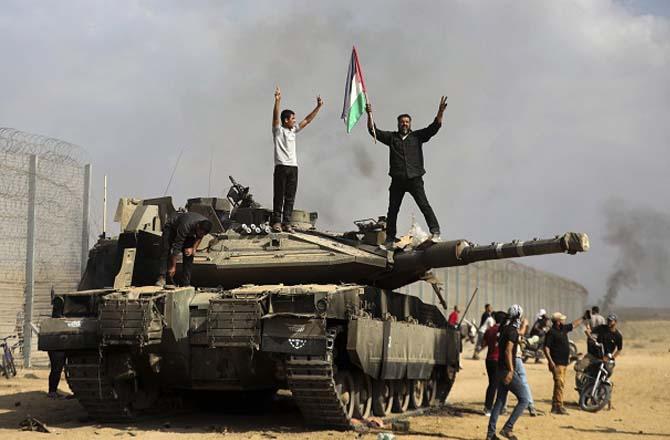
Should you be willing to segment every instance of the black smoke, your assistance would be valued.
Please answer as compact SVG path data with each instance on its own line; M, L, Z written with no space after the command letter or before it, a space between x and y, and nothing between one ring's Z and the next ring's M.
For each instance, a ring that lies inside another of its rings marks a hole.
M609 201L605 207L606 221L606 243L615 248L617 255L614 265L607 279L605 294L601 301L601 308L606 311L612 309L622 292L630 295L629 303L637 297L640 303L647 299L662 301L670 289L670 220L670 216L649 208L628 206L620 201Z
M356 168L360 175L367 178L373 178L375 169L375 160L369 151L372 147L361 142L356 142L352 147ZM382 158L386 159L383 155Z

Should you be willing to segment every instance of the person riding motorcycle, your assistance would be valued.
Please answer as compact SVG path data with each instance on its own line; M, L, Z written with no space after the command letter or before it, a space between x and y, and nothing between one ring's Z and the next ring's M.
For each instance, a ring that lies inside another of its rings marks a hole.
M531 329L527 342L534 348L535 354L535 363L541 363L542 350L544 345L544 339L551 325L551 321L545 309L540 309L536 317L536 319Z
M607 362L610 356L615 359L621 353L623 346L623 339L622 335L617 328L618 319L616 314L610 313L607 317L606 324L600 325L592 329L588 325L585 331L588 338L588 352L580 361L575 364L576 378L577 385L581 382L582 376L589 366L600 361ZM596 345L600 343L602 347Z
M545 336L549 328L551 327L550 320L545 309L541 309L536 316L536 319L532 327L530 332L530 336L539 336L542 338Z

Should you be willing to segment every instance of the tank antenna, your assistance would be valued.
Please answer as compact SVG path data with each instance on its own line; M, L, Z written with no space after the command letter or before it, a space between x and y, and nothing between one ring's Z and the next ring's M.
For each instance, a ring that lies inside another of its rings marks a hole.
M101 238L106 238L107 222L107 204L108 182L108 176L104 174L103 187L103 210L102 227L102 231Z
M459 328L465 318L470 307L478 291L478 287L476 287L471 297L470 298L458 324Z
M184 148L182 148L177 159L172 171L170 178L164 192L164 196L166 195L168 191L176 171L184 150Z
M212 171L213 157L214 151L213 146L210 145L210 164L209 169L208 188L208 197L211 197L211 191Z

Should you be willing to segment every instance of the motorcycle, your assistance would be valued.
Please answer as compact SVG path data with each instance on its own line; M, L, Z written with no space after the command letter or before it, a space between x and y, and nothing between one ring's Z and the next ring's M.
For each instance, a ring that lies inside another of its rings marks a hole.
M615 364L615 360L611 354L607 354L607 360L603 361L604 353L602 344L597 344L601 355L598 361L594 362L580 375L576 375L576 383L579 394L579 405L582 410L589 412L596 412L602 409L610 402L613 385L609 379L612 375Z
M523 363L526 363L528 359L540 359L544 358L543 348L544 346L544 338L540 338L539 336L533 336L526 339L523 347L522 356ZM569 361L572 362L576 361L579 357L577 346L572 340L569 340L570 353L569 354Z

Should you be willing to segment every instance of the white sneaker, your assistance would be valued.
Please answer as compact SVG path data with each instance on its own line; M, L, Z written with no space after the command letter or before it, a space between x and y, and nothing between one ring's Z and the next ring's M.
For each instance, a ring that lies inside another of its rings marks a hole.
M438 243L442 241L440 234L431 234L429 238L429 240L433 242L434 243Z

